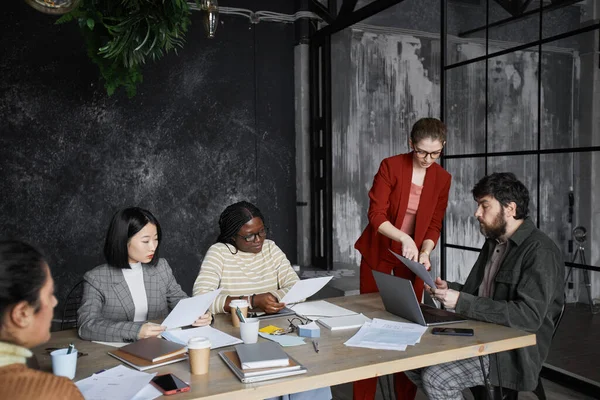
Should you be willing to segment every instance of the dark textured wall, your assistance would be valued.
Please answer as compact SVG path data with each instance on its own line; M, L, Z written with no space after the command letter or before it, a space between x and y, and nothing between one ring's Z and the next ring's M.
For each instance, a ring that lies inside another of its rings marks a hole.
M264 213L274 238L291 259L295 261L295 183L294 159L293 26L274 23L249 24L247 18L222 16L216 39L206 39L197 11L193 13L193 21L184 49L144 68L144 82L132 100L122 92L108 98L99 80L96 67L88 61L80 34L75 24L56 26L53 17L36 12L22 2L9 2L0 16L0 191L0 236L21 238L38 245L47 253L57 285L57 296L62 300L70 288L86 271L103 262L101 251L105 232L111 216L119 208L135 204L150 209L160 221L163 229L162 254L170 263L179 282L188 293L198 273L201 259L216 237L218 216L226 205L244 199L254 200ZM253 9L293 13L292 4L272 1L252 3ZM248 7L244 2L228 2L228 6Z

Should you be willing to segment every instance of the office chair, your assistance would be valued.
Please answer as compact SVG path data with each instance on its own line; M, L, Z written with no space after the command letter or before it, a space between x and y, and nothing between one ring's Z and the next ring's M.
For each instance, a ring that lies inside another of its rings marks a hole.
M62 318L61 323L60 330L70 329L73 328L77 328L77 311L80 305L83 293L83 285L84 281L82 280L75 284L68 294L63 307Z
M503 388L503 397L501 397L499 387L493 387L494 392L490 395L486 394L486 386L477 386L470 388L475 400L518 400L518 391L513 390L511 389ZM538 376L538 380L537 385L533 392L539 400L547 400L547 399L543 385L541 376ZM553 340L564 315L566 304L566 294L562 297L564 297L563 305L559 314L556 319L554 330L552 336L552 340Z

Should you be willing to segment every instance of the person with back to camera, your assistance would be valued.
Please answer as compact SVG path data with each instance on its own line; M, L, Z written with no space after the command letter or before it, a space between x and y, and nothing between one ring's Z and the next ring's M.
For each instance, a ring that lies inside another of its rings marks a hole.
M267 233L263 215L257 207L245 200L226 207L220 216L219 221L220 233L215 244L208 249L201 266L200 272L194 284L193 295L199 295L219 288L223 289L210 308L213 313L230 313L229 303L233 300L246 298L252 308L259 308L269 314L278 313L286 304L279 302L299 279L283 251L272 240L266 239ZM274 399L285 400L328 400L332 399L330 387L281 396Z
M79 335L82 339L115 342L130 342L144 338L157 336L164 331L165 327L145 321L164 319L180 300L188 297L177 282L167 261L159 256L159 249L162 236L160 225L155 217L149 211L136 207L119 210L112 218L105 240L104 253L107 263L93 269L85 274L82 302L78 310L78 327ZM212 315L208 312L194 322L193 326L202 326L210 324Z
M370 201L368 215L369 223L355 244L355 248L361 253L360 276L360 293L370 293L378 291L372 272L374 270L401 277L412 281L417 298L422 299L424 283L392 254L389 249L407 258L424 264L427 269L431 268L430 255L439 238L443 219L447 205L451 179L451 175L435 162L441 155L446 142L446 127L440 120L433 118L422 118L413 125L409 141L411 152L390 157L383 160L373 182L369 195ZM358 400L374 399L377 383L377 377L354 382L353 388L353 399ZM403 373L398 373L394 375L396 399L414 399L417 388Z
M70 379L27 368L25 360L33 355L29 349L47 342L50 338L50 331L54 308L57 303L54 293L54 284L49 267L42 254L30 245L17 241L0 241L0 393L0 397L15 400L41 399L50 400L60 400L83 399L82 395Z

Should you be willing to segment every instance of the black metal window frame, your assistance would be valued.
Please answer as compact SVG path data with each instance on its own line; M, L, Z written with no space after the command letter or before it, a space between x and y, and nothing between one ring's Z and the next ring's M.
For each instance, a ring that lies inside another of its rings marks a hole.
M311 34L309 45L310 49L309 76L311 118L310 122L311 142L311 263L315 266L330 270L333 262L332 140L331 91L331 35L349 27L390 7L403 2L405 0L376 0L355 11L357 0L343 0L338 13L337 0L328 0L328 7L324 7L318 0L309 0L311 9L322 17L329 24ZM551 149L541 149L541 102L538 102L537 148L533 150L494 152L488 152L488 117L487 113L488 97L488 62L492 58L537 46L538 52L542 54L542 45L595 30L600 31L600 23L593 24L574 30L543 38L543 13L575 4L576 0L566 0L545 5L540 1L538 7L515 16L490 23L490 0L485 0L486 14L485 25L458 34L463 37L485 30L485 55L452 64L446 64L448 44L447 19L448 0L440 0L441 26L440 34L441 50L440 58L441 68L440 118L445 121L446 105L446 75L447 71L481 61L486 62L485 75L485 147L483 153L460 154L444 155L441 160L443 167L448 159L486 158L485 171L487 175L487 161L488 157L527 155L537 155L537 215L536 222L539 227L540 219L540 161L542 155L600 151L600 146ZM489 52L489 29L527 18L538 14L539 25L538 40L515 46L492 53ZM445 225L440 240L441 258L440 263L441 275L445 278L447 270L446 248L450 248L477 251L481 250L447 242ZM566 266L595 271L600 271L599 267L595 266L566 262ZM538 74L538 97L541 97L541 74ZM538 70L542 71L542 57L538 57Z
M536 224L539 229L540 219L540 190L541 156L548 154L562 154L588 152L600 152L600 146L541 149L542 115L541 101L538 101L537 138L537 148L533 150L494 152L488 152L488 62L492 58L537 46L537 51L541 55L543 50L543 45L591 31L600 31L600 23L591 24L587 26L548 37L543 38L543 14L548 11L555 10L572 5L578 1L568 0L546 5L541 1L537 7L518 15L491 23L489 19L490 9L490 0L485 0L486 14L486 24L477 28L459 33L460 38L478 32L485 31L485 55L451 64L446 64L447 52L447 14L448 0L441 0L441 85L441 96L440 101L441 119L445 121L446 91L446 72L451 70L478 62L485 61L485 114L484 153L477 153L444 155L441 160L441 164L445 167L445 161L452 159L462 159L485 158L485 172L487 176L487 161L489 157L527 155L535 155L537 163ZM489 29L531 17L538 14L538 39L533 41L508 48L489 54ZM444 226L441 233L440 244L441 259L440 264L441 275L444 280L447 275L447 248L476 252L480 252L481 249L447 242L446 226ZM592 271L600 271L600 267L596 266L571 262L565 262L565 266ZM538 98L541 98L542 60L542 56L538 58Z

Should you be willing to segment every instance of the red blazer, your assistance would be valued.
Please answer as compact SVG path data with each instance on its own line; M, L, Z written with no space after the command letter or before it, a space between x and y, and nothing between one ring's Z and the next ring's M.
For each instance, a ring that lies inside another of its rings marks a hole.
M370 201L368 216L370 222L354 245L371 268L376 269L382 257L390 249L401 255L401 243L392 240L379 233L377 229L384 221L389 221L400 230L408 205L413 169L413 153L408 153L387 158L382 161L379 169L374 178L373 185L369 193ZM414 236L415 245L420 249L424 239L431 239L436 245L439 238L443 219L447 205L451 179L451 175L435 162L427 169L417 212Z

